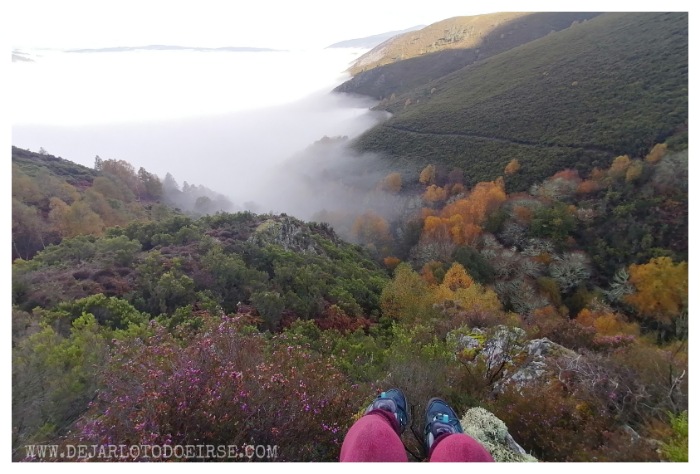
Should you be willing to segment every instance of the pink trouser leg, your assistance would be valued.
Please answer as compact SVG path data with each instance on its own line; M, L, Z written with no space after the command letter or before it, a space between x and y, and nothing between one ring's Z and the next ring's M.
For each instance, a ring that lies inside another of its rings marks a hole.
M341 447L340 462L408 462L405 449L398 434L398 422L392 414L380 410L376 410L367 414L354 423L348 432Z
M492 457L484 447L471 437L465 434L456 433L437 437L433 446L429 458L429 462L494 462Z

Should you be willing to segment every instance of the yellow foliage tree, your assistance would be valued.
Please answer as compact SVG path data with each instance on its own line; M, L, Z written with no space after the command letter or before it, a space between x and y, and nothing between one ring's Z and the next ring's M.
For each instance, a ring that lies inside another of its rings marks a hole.
M631 161L630 157L627 155L623 155L615 158L609 169L609 175L613 177L619 177L624 176L627 170L630 165Z
M631 305L643 316L651 318L663 324L671 324L683 311L687 310L688 302L688 264L684 261L676 264L668 257L659 257L650 260L647 264L637 265L631 265L629 269L629 280L638 291L625 297L626 301Z
M442 285L453 291L457 290L459 288L467 288L474 284L473 279L469 276L464 267L460 264L455 262L447 271L443 279Z
M384 287L380 299L380 305L383 315L394 320L400 320L415 321L422 317L432 309L433 299L426 282L406 263L401 263L396 267L393 279Z
M442 283L433 289L435 301L439 303L447 301L452 301L459 307L466 309L475 309L491 311L502 311L502 306L497 295L494 291L477 283L471 278L462 265L458 263L454 263L446 273Z
M626 172L625 176L626 182L632 182L637 180L642 174L644 166L642 160L633 160L629 166Z
M656 163L662 159L665 155L667 151L667 146L664 142L664 144L657 144L650 150L649 154L645 158L647 162L652 163Z
M104 224L100 216L95 213L86 202L81 200L74 202L71 206L67 204L59 198L50 198L50 209L49 218L55 230L63 237L72 237L86 234L99 235L103 232Z

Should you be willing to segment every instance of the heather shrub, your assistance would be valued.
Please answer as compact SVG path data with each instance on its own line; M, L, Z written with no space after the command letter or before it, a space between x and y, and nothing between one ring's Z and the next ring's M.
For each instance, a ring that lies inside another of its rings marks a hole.
M635 406L633 421L640 423L651 416L667 421L667 412L678 413L688 409L688 358L687 345L681 341L664 347L660 347L640 341L636 344L632 344L612 352L610 358L612 362L633 372L637 384L643 388L644 397L643 402Z
M538 380L520 388L508 386L498 398L489 404L492 411L505 422L514 438L518 440L525 450L541 460L558 462L571 461L644 461L659 460L654 447L642 439L631 435L620 426L603 401L586 393L583 385L577 387L555 380Z
M336 366L333 357L319 355L303 343L303 338L290 334L266 336L235 319L207 317L199 331L187 340L176 339L162 326L152 322L153 335L147 338L117 342L102 381L104 387L73 435L83 444L138 444L183 445L192 444L233 445L249 444L279 446L277 460L298 461L329 461L338 459L340 446L354 414L366 396L366 389L351 384Z

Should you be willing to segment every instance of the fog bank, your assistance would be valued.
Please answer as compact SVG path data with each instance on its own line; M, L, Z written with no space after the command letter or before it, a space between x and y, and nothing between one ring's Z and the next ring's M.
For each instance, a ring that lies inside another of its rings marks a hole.
M327 52L235 53L154 52L106 53L56 53L35 64L20 64L21 75L32 76L32 80L23 85L27 94L43 85L49 88L38 93L46 102L33 98L17 117L13 130L13 145L38 151L40 147L50 153L92 167L96 154L105 159L121 159L163 177L169 172L180 183L203 185L228 197L236 207L261 212L285 212L306 219L316 217L319 211L361 212L364 207L391 209L396 207L395 198L373 192L380 177L363 171L374 157L357 156L347 148L348 139L311 146L324 137L355 137L387 117L384 113L369 110L376 103L368 99L330 93L332 89L347 77L343 72L358 52L350 49ZM34 77L28 71L46 73L57 68L61 60L72 66L80 65L79 70L68 69L76 84L65 78L57 80L71 92L63 97L48 76ZM118 76L98 74L106 82L81 89L90 82L77 76L87 68L101 65L113 72L123 67ZM66 123L61 122L61 111L66 115ZM176 75L185 70L191 71L186 76ZM118 78L129 78L124 85Z

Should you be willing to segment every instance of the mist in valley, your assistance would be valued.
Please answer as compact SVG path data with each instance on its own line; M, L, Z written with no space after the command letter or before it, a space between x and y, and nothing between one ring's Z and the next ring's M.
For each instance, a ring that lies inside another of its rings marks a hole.
M14 86L26 100L15 104L14 145L36 151L43 147L48 153L92 167L96 158L124 160L159 176L162 182L169 173L165 189L172 203L195 213L248 210L259 213L286 213L305 220L329 221L346 238L351 236L351 225L356 216L370 210L388 218L402 211L403 202L396 194L381 190L382 172L377 168L377 156L356 154L349 146L352 139L389 116L385 113L370 110L376 103L367 98L330 93L332 89L348 77L344 71L362 50L325 50L313 52L231 53L191 52L53 53L37 58L35 63L12 64L17 70Z

